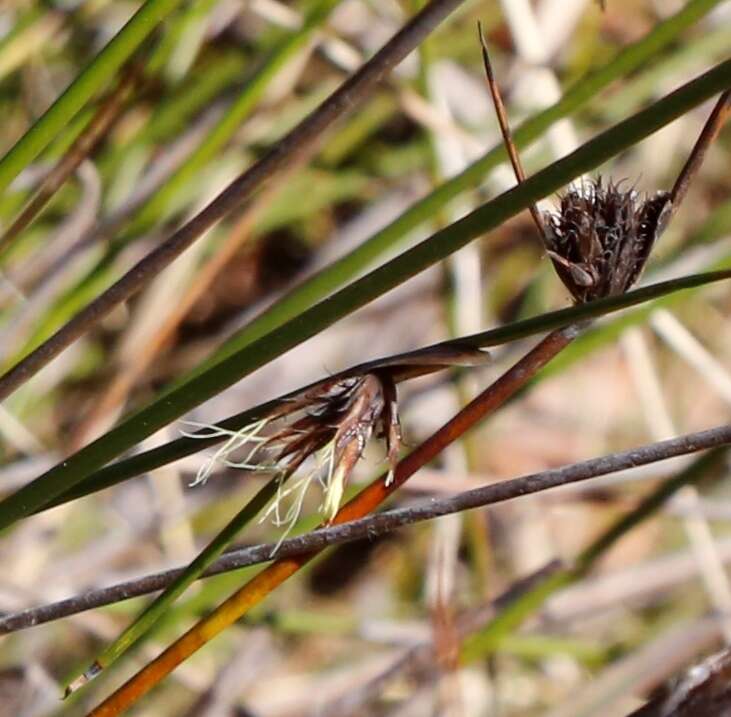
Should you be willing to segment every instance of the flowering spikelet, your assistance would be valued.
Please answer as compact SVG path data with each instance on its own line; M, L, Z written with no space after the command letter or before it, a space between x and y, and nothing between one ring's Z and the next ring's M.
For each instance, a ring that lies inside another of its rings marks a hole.
M387 486L393 482L401 445L396 386L399 382L452 367L482 365L491 359L489 353L467 346L443 344L364 363L279 400L267 414L237 430L209 424L189 424L199 429L194 433L183 433L189 438L226 439L200 468L192 485L204 483L218 465L274 474L277 481L277 493L264 515L279 526L286 526L285 535L292 529L300 514L306 492L313 482L318 481L323 489L322 513L331 521L339 508L346 484L373 433L384 441L389 468L385 481Z
M317 477L323 487L324 496L321 510L328 520L333 518L339 507L345 485L374 431L385 440L390 469L388 481L392 478L400 447L400 433L397 409L395 384L388 372L377 372L326 380L284 403L270 415L237 431L233 431L205 424L192 424L205 431L187 435L207 438L220 436L228 439L209 458L199 470L193 485L204 482L218 464L276 474L280 483L274 501L263 517L271 517L276 525L287 525L287 533L299 517L306 491ZM285 488L284 483L306 460L310 467ZM285 499L292 500L291 505L283 512L282 504ZM243 450L244 458L234 459L231 455Z
M561 279L579 304L598 298L622 294L636 282L642 271L655 241L662 232L669 217L671 207L670 194L661 192L644 199L633 189L625 191L610 180L606 185L600 177L597 181L584 182L572 187L561 197L558 211L544 213L546 227L545 238L548 252Z

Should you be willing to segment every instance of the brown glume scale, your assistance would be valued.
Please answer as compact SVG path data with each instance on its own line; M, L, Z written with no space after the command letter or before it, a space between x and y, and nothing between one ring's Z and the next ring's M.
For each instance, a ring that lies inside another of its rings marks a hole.
M671 205L670 194L662 191L644 199L635 189L622 190L620 183L600 179L585 181L569 188L561 197L558 210L543 213L544 237L546 248L560 278L577 302L581 303L598 298L622 294L638 280L655 242L663 230L670 214Z

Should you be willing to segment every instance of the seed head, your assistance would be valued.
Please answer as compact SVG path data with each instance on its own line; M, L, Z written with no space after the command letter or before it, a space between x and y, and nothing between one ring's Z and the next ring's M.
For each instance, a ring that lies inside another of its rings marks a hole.
M547 249L559 276L579 304L598 298L622 294L634 284L641 274L655 241L663 230L670 214L671 203L669 194L661 191L650 197L643 197L633 189L625 191L610 180L606 184L600 179L570 187L560 198L559 210L544 214Z

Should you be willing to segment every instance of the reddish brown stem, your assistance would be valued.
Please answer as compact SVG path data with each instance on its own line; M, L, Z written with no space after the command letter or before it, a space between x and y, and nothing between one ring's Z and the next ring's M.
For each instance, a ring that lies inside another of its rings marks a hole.
M518 184L524 183L526 177L517 148L514 142L507 117L507 114L498 85L493 72L481 23L478 22L478 34L480 42L487 84L492 98L504 143ZM531 204L529 208L532 218L545 245L547 245L546 229L542 217L535 204Z
M539 370L572 341L581 330L575 325L551 333L442 427L397 465L394 474L393 481L386 487L386 473L371 484L338 511L330 524L337 524L360 518L370 513L420 468L432 460L445 448L458 439L477 423L495 411L527 384ZM91 712L89 717L111 717L124 711L148 692L185 659L234 622L312 559L319 551L276 561L243 586L210 614L187 632Z
M720 97L715 106L691 152L689 157L678 176L671 192L671 211L673 215L683 200L691 182L699 170L702 164L708 149L715 139L731 113L731 90L727 90Z
M372 511L418 470L435 458L449 445L458 439L477 423L495 411L527 384L533 376L576 337L580 330L576 325L552 332L533 349L498 379L481 393L435 433L400 462L394 472L393 482L386 488L384 480L376 480L341 508L334 522L341 523L359 518Z

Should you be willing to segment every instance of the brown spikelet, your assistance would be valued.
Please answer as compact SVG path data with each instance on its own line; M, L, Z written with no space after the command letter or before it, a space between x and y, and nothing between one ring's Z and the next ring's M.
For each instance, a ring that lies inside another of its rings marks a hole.
M285 402L266 418L236 431L228 431L215 426L195 424L208 430L204 435L225 435L229 439L201 467L194 484L205 482L217 464L275 474L284 482L309 458L315 459L316 466L284 491L280 486L277 500L266 514L274 512L276 524L291 524L293 520L279 519L280 498L297 493L296 503L301 504L304 493L314 478L318 478L324 489L323 512L330 518L337 510L346 484L374 432L385 441L387 455L391 468L396 464L400 447L400 436L395 382L387 370L328 379L312 387L291 401ZM296 519L299 509L287 512L290 517Z
M662 232L669 217L671 206L670 195L662 191L646 199L633 189L625 190L611 181L606 183L600 178L595 181L584 181L561 196L558 211L544 213L547 249L559 276L579 304L602 297L622 294L634 284L641 274L655 241Z
M401 437L396 388L399 382L459 365L468 366L481 365L490 360L489 352L460 346L438 345L406 353L367 362L315 383L276 401L266 414L238 429L187 421L197 431L193 433L183 432L189 438L222 439L222 445L203 462L192 485L205 483L218 465L276 475L279 481L277 497L265 514L273 514L275 524L292 526L309 485L317 479L323 487L324 497L322 509L325 516L332 517L338 508L345 486L372 435L384 441L389 468L385 483L391 484L401 448ZM294 496L294 503L282 520L280 515L281 499Z

